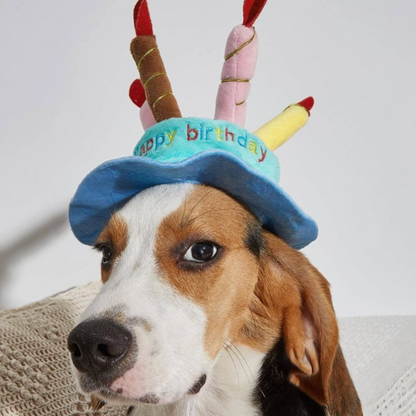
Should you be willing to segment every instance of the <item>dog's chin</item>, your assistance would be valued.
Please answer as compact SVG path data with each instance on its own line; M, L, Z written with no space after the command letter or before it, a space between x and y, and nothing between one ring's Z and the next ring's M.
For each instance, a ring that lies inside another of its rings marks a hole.
M164 401L160 400L152 394L149 394L137 399L127 398L123 396L106 389L104 389L93 393L94 397L95 396L107 404L112 405L138 406L149 406L166 405L173 404L179 401L183 398L188 395L178 396L176 399L167 401L163 400Z
M139 404L139 401L129 398L127 398L123 396L108 389L103 389L93 393L93 395L100 399L107 404L121 405L130 406L135 406Z
M185 394L181 394L173 395L173 398L169 400L159 398L154 393L150 393L136 399L130 398L123 396L123 391L119 391L115 392L110 389L104 388L94 392L92 394L106 403L110 404L131 406L148 405L164 405L173 404L181 400L198 394L205 385L207 378L204 373L193 386L191 386Z
M159 404L159 401L152 395L148 395L141 397L143 398L136 399L125 397L121 394L115 392L109 389L103 388L104 389L94 391L93 393L89 392L90 396L94 396L102 401L106 404L110 405L127 406L152 405ZM160 403L161 404L169 404L167 403Z

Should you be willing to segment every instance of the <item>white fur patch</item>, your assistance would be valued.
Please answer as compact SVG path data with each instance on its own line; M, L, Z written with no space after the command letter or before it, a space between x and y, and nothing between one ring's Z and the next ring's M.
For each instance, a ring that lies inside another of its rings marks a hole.
M213 368L208 376L207 383L197 395L185 397L176 403L168 405L138 406L132 416L187 416L189 411L187 407L189 400L193 401L192 405L193 409L190 416L260 416L260 410L253 404L252 400L264 354L255 351L245 346L229 346L228 351L223 350L219 355Z
M118 213L127 224L128 238L126 248L114 264L110 279L106 283L97 297L82 315L81 320L101 316L118 307L128 319L135 319L147 322L150 326L150 332L140 325L134 327L138 353L135 365L122 376L113 382L111 389L115 391L123 389L122 397L136 400L148 395L159 398L160 403L169 403L183 396L211 366L211 361L204 352L204 338L206 317L201 307L183 296L168 283L157 269L154 253L155 239L161 221L181 206L193 186L189 184L164 185L148 189L139 194L126 204Z

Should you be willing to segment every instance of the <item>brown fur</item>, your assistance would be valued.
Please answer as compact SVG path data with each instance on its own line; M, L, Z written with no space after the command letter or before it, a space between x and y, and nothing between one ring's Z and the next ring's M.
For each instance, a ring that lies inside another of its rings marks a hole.
M168 279L171 285L203 307L207 317L205 348L210 357L214 358L228 339L233 339L243 323L244 316L256 282L259 267L255 257L244 245L244 241L247 223L251 216L242 205L218 190L200 186L192 193L181 208L167 217L161 224L156 240L155 255L160 265L160 273ZM183 250L195 242L208 241L215 242L225 249L217 254L221 258L208 267L189 269L178 267L178 259L184 254ZM181 245L185 241L189 242L181 250Z
M101 277L104 284L109 278L110 278L113 266L117 259L121 254L124 250L127 244L128 234L127 225L123 219L115 213L111 218L109 222L104 230L99 237L97 241L96 245L102 244L111 246L113 253L111 260L107 266L101 268Z
M281 326L288 356L296 368L291 374L290 381L318 402L324 404L328 403L328 383L338 342L338 329L330 295L329 285L325 278L316 270L302 254L292 249L282 241L269 233L265 232L266 252L263 261L263 268L267 277L268 295L274 302L270 312L281 319ZM282 287L286 292L281 295ZM270 291L275 291L274 295L270 295ZM258 294L262 298L264 292Z
M341 416L345 415L358 416L362 416L363 414L360 401L353 383L349 374L341 348L338 346L335 356L332 371L329 382L329 396L328 411L331 416Z
M347 368L338 341L338 328L331 297L329 283L309 261L299 252L293 249L271 233L264 231L265 249L260 260L261 264L259 278L250 307L253 313L253 322L249 322L243 333L242 341L248 343L244 337L251 336L248 341L252 345L260 341L267 348L280 336L284 337L287 354L294 366L290 375L289 380L317 402L326 406L332 415L346 415L357 416L362 415L360 402ZM263 336L258 335L262 332Z

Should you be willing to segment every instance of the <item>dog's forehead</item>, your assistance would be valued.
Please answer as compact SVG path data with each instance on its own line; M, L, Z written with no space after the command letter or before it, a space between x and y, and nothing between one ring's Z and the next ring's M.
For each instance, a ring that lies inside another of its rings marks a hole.
M227 245L230 248L236 245L241 246L244 242L247 232L249 224L256 221L253 215L241 204L234 199L223 192L215 188L204 186L196 186L188 195L179 209L173 212L164 219L161 223L158 232L158 237L156 243L179 240L186 241L189 236L194 240L205 240Z
M120 227L120 218L127 226L127 232L130 238L137 235L149 237L149 233L154 234L162 223L176 229L197 228L202 229L206 226L216 228L219 232L223 225L227 230L239 231L250 218L254 218L245 207L221 191L207 186L182 183L183 184L162 185L147 189L134 197L119 211L113 216L104 232L114 236Z
M195 187L195 185L188 183L179 184L162 185L146 189L134 197L119 211L115 214L124 220L129 226L129 233L134 229L141 230L156 227L166 216L179 209L191 192Z

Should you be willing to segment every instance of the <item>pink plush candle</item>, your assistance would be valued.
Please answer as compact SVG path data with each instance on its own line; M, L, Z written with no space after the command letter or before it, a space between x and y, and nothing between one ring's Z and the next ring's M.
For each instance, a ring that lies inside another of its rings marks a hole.
M216 104L215 119L227 120L243 127L245 122L247 105L245 101L248 97L250 90L250 81L254 75L258 52L258 38L254 28L240 25L233 29L228 38L225 51L225 61L223 66L220 85L218 91Z

